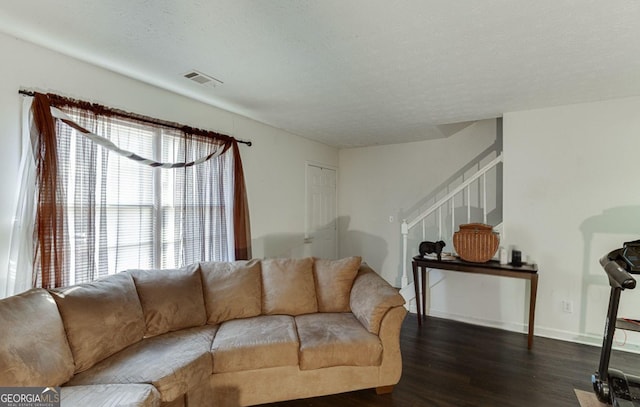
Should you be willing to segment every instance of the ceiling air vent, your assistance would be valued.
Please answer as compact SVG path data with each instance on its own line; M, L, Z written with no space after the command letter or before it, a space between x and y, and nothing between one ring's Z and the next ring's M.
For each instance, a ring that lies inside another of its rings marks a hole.
M211 76L205 74L196 70L191 70L183 75L184 77L197 83L203 85L211 87L216 87L224 83L223 82Z

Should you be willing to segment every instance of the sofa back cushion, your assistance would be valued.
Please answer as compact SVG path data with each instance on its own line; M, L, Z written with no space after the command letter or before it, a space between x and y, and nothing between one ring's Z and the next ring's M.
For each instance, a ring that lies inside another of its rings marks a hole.
M247 261L223 262L206 262L200 263L208 324L217 324L228 320L253 317L260 315L262 306L261 281L261 264L258 259Z
M266 315L283 314L293 316L316 312L318 310L313 270L313 258L298 259L288 258L286 259L267 259L262 261L262 313Z
M67 341L62 321L55 303L50 294L45 289L33 289L24 293L0 300L0 387L16 386L58 386L69 380L73 375L74 370L73 357Z
M198 263L178 269L140 270L129 270L134 280L142 306L146 328L145 336L153 336L186 328L204 325L207 320L200 272Z
M141 340L145 330L145 326L141 307L132 278L127 273L121 273L88 283L52 290L51 293L57 304L64 323L69 343L74 357L76 373L86 370L98 362L128 346Z
M351 289L361 263L361 257L356 256L337 260L315 259L313 267L319 312L350 312L350 297Z

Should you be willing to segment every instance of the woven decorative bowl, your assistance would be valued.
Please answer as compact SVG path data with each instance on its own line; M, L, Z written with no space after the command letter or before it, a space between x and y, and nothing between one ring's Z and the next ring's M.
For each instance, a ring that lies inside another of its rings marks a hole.
M460 258L468 262L483 263L489 261L494 256L498 249L499 245L499 239L498 234L494 232L492 226L480 223L460 224L459 231L454 233L453 240L454 247Z

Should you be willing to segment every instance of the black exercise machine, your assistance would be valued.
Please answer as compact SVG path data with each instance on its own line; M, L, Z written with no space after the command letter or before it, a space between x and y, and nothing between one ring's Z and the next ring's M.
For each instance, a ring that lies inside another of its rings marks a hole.
M640 377L626 374L616 369L609 369L610 357L617 320L618 307L621 293L624 289L635 289L636 281L630 274L640 274L640 240L624 243L623 248L612 251L599 260L608 277L611 289L608 310L605 323L604 336L598 371L592 375L592 381L595 393L600 401L611 404L615 407L640 407ZM637 325L635 330L640 330L640 325ZM635 323L628 323L633 327Z

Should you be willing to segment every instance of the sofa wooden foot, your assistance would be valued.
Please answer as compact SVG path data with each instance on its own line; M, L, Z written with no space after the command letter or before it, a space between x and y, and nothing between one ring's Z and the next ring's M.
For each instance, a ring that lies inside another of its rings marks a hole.
M393 392L394 386L392 385L388 386L384 386L378 387L376 389L376 394L378 395L389 394Z

